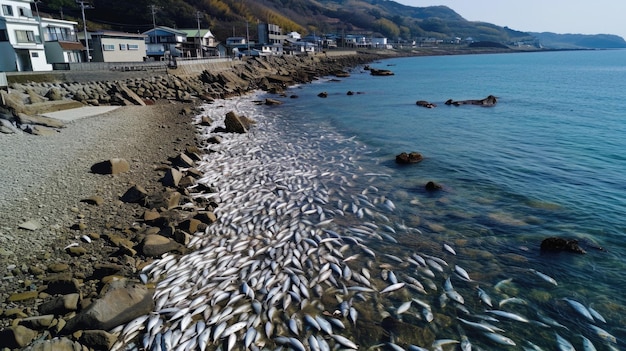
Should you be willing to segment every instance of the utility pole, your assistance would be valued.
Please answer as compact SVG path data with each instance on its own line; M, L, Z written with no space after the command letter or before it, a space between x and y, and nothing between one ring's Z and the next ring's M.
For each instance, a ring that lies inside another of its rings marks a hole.
M80 4L82 14L82 18L84 26L84 32L86 51L87 52L86 59L87 62L90 62L89 42L88 41L87 28L85 14L85 9L94 9L92 8L94 7L89 4L85 5L86 1L82 0L76 0L76 3Z
M249 32L248 20L247 22L246 20L246 35L247 51L248 55L251 55L250 50Z
M36 10L38 20L40 21L40 16L38 7L38 3L43 2L40 0L35 0L34 2Z
M202 15L203 14L199 11L196 12L198 31L198 35L197 33L198 41L198 45L197 58L203 57L202 44L202 39L200 29L200 20Z
M151 12L153 24L153 31L152 40L149 41L152 43L155 48L157 43L156 32L156 20L155 16L157 12L160 8L153 4L152 3L149 7ZM149 50L147 51L152 51L150 50Z

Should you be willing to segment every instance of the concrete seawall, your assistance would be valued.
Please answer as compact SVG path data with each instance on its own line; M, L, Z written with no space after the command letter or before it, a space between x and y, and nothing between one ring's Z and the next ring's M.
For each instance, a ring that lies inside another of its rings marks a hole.
M338 74L348 68L371 62L382 57L375 55L352 52L339 51L307 56L284 56L250 57L239 60L208 60L204 62L182 61L176 67L163 72L145 71L69 71L13 76L13 81L9 83L9 92L2 91L2 100L0 106L0 119L18 121L21 115L42 115L47 113L80 106L115 106L152 104L159 100L187 102L207 101L241 95L257 89L279 94L289 85L307 83L318 77Z

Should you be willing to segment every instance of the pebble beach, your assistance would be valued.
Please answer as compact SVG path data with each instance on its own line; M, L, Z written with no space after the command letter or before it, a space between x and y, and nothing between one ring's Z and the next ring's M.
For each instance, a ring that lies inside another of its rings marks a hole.
M153 286L141 284L139 271L163 252L147 253L145 236L160 237L168 236L166 251L184 253L191 233L207 225L191 218L199 213L178 207L191 199L182 184L177 188L180 198L175 206L164 205L179 184L166 184L165 180L180 157L200 157L197 136L197 126L191 121L199 113L189 94L197 95L198 89L186 87L184 94L176 93L171 97L154 100L146 106L126 105L107 112L64 122L63 128L54 128L41 135L20 132L0 135L0 178L4 179L0 192L0 330L2 341L0 346L7 349L80 347L94 349L110 349L117 337L105 331L118 325L120 321L107 325L96 338L80 330L99 328L79 326L69 330L66 324L104 295L113 281L123 281L122 286L127 289L140 285L144 296L150 296ZM247 80L224 79L230 72L214 76L218 82L205 82L194 80L186 83L209 84L203 99L208 100L242 94L261 85L267 90L273 83L255 81L258 69L249 69ZM293 76L302 81L372 58L368 57L325 65L319 72L309 66L299 73L263 64L261 74L288 75L288 79L278 80L276 88L292 82ZM128 170L115 174L99 174L91 169L95 164L112 159L123 159L129 164ZM165 220L157 225L146 220L146 210L164 213ZM125 199L131 189L141 189L145 198L143 202ZM41 307L60 303L67 305L69 295L76 295L69 307L58 310ZM140 98L125 90L123 96L136 103ZM209 213L217 204L204 204L202 210ZM35 88L45 91L46 84L34 84ZM136 313L147 313L154 307L150 300L146 311ZM216 219L211 213L205 221L210 223Z

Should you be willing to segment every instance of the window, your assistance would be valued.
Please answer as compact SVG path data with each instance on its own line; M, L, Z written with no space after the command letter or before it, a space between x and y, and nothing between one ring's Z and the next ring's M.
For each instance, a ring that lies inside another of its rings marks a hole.
M121 51L125 51L127 48L126 44L119 44L119 47Z
M12 6L8 5L2 5L3 15L6 16L13 16L13 10Z
M103 44L103 50L106 51L115 51L115 45L111 44Z
M6 29L0 29L0 42L5 42L9 41L8 33Z
M22 7L18 7L20 17L27 17L31 18L33 17L32 12L33 11L29 8Z
M15 32L17 41L19 43L36 43L36 37L33 31L20 30L16 30Z
M128 50L139 50L139 45L137 44L128 44Z
M36 58L40 57L39 56L39 53L37 52L31 52L31 57Z

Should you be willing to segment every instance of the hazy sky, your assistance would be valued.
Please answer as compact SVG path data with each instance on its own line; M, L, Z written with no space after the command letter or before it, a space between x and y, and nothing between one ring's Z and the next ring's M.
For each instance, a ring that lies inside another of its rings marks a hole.
M521 31L541 32L546 31L560 33L606 34L615 34L626 38L626 0L526 0L522 1L510 0L394 0L402 4L418 7L441 5L448 6L466 19L472 21L483 21Z

